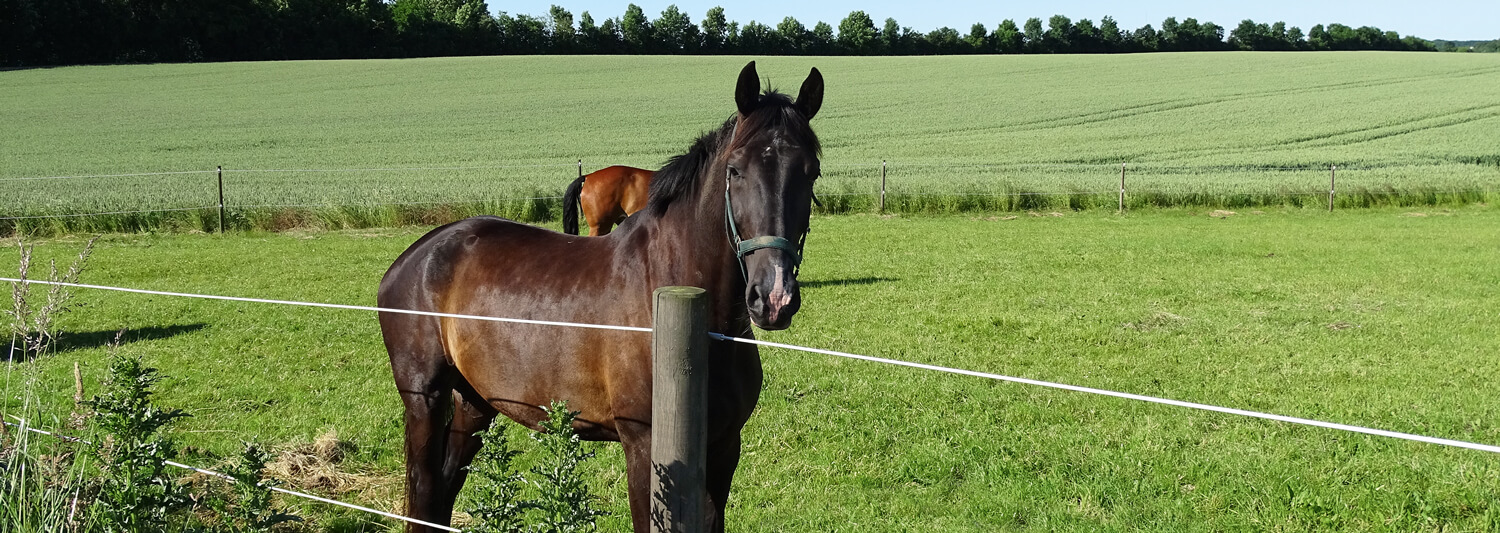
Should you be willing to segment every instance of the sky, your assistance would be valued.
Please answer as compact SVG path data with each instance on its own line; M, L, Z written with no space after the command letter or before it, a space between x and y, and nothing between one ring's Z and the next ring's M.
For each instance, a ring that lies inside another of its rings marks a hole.
M1113 16L1121 28L1132 30L1148 24L1159 29L1163 18L1208 20L1231 30L1246 18L1262 23L1281 21L1305 31L1317 24L1341 23L1352 27L1369 26L1432 40L1500 40L1500 0L1399 0L1332 1L1310 0L1210 1L1165 0L1114 2L1098 0L1056 0L1048 2L1020 3L973 0L923 0L895 2L859 2L848 0L760 0L755 1L633 0L652 20L673 3L699 24L710 7L723 6L728 19L743 24L753 20L773 26L790 15L809 28L821 20L837 29L838 23L853 10L864 10L879 28L886 18L895 18L899 25L924 33L947 25L966 34L974 23L983 23L990 32L1004 19L1012 19L1019 25L1032 16L1044 21L1058 13L1075 21L1086 18L1096 23L1104 16ZM492 10L544 17L554 3L572 12L576 19L587 10L597 22L622 16L631 0L536 0L510 1L488 0Z

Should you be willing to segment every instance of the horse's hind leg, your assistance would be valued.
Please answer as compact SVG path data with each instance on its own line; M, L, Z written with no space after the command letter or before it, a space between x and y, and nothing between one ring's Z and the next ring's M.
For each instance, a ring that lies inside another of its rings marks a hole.
M468 472L466 468L471 462L482 446L482 439L474 434L488 429L496 415L496 411L477 394L473 389L460 379L453 393L453 412L447 440L447 449L443 470L446 492L440 506L451 510L466 479Z
M437 333L438 323L433 318L382 314L381 319L382 331L391 360L396 385L404 406L406 473L406 496L408 516L427 522L446 525L451 519L452 510L445 495L450 491L445 474L449 409L458 371L448 364ZM428 527L408 524L407 531L413 533L439 531ZM402 307L401 303L382 301L382 305Z
M452 391L447 386L441 390L411 391L403 390L401 394L405 409L405 449L407 473L406 486L407 512L410 517L428 522L446 525L451 519L452 506L444 504L448 490L444 474L446 445L445 438L448 428L446 417ZM407 531L411 533L437 531L426 527L408 524Z

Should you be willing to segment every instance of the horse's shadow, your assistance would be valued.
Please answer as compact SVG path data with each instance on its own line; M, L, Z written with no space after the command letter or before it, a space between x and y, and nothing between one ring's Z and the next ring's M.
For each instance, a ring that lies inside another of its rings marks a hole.
M182 325L156 326L140 328L128 328L123 330L105 330L85 332L61 332L57 337L57 341L50 353L60 353L104 347L115 343L117 336L120 344L168 338L197 331L208 326L204 323L195 323ZM11 361L17 359L24 359L22 347L8 343L7 348L0 352L0 361Z
M809 281L800 283L801 288L817 288L835 286L868 285L885 282L901 281L899 278L875 277L862 277L860 278L837 279L831 280Z

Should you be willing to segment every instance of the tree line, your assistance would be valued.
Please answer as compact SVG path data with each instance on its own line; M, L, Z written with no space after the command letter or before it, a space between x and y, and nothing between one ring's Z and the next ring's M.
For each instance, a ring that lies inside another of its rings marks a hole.
M1316 25L1304 33L1300 28L1245 20L1232 30L1204 20L1167 18L1159 25L1123 30L1112 17L1073 20L1065 16L1002 21L992 29L976 22L965 32L945 27L923 33L887 18L879 26L865 11L853 11L835 26L820 21L810 27L790 16L773 25L752 21L742 25L727 19L723 7L711 8L697 23L673 4L653 19L634 3L620 16L596 20L587 10L577 15L555 4L545 16L492 12L483 0L0 0L0 66L106 63L410 57L509 54L693 54L890 55L1089 53L1240 50L1440 50L1433 42L1368 26L1355 28L1340 24Z

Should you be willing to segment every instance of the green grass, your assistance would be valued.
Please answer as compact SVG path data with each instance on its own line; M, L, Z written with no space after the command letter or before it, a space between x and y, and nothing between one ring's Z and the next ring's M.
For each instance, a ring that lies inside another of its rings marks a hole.
M1341 205L1438 205L1494 201L1500 188L1500 95L1479 88L1500 84L1500 58L1483 54L1352 53L1199 53L1130 55L764 58L757 65L771 83L791 93L813 65L828 79L827 100L815 124L824 143L824 195L849 195L833 212L874 212L881 160L888 161L888 209L905 212L1115 206L1120 162L1130 164L1131 205L1230 207L1315 204L1327 191L1328 166L1340 165ZM586 57L570 56L69 67L6 72L0 76L0 121L7 125L0 185L0 217L218 206L215 166L225 166L225 194L233 227L275 229L289 223L333 228L405 225L435 214L559 194L583 160L586 171L617 163L653 168L730 115L733 77L748 57ZM201 230L217 226L216 209L169 214L116 216L105 220L0 221L0 229L51 232L154 229ZM197 171L179 175L16 181L20 178L156 172ZM556 218L556 200L545 200L530 220ZM326 172L238 172L234 170L405 169ZM1053 193L1042 203L994 194ZM378 204L436 202L439 208L374 206ZM291 204L354 208L258 208Z
M1500 444L1494 339L1500 338L1499 210L1471 205L1458 209L1320 211L1287 208L1221 213L1172 208L1118 216L1101 211L898 217L866 215L815 217L803 272L804 306L790 331L760 334L769 340L1476 442ZM984 531L1217 531L1221 530L1492 531L1500 527L1500 456L767 348L762 351L767 377L759 408L750 423L729 517L732 530ZM182 440L199 454L228 456L246 438L272 443L308 442L331 428L355 447L344 467L385 481L342 498L392 509L400 493L400 409L373 317L363 313L81 291L88 307L65 318L65 350L40 362L47 403L63 415L71 404L71 363L80 362L91 393L103 370L103 341L119 328L130 329L122 350L141 354L167 375L158 401L194 413L180 428ZM99 243L84 281L110 286L370 305L380 274L423 228L373 231L108 236ZM603 523L610 532L627 529L623 463L617 446L605 445L589 476L615 515ZM82 242L71 237L39 244L38 256L68 258ZM321 524L358 529L359 518L333 512Z

